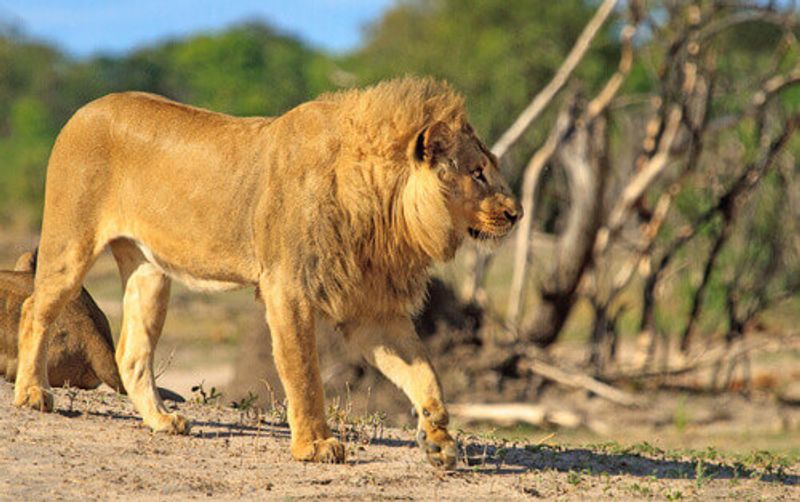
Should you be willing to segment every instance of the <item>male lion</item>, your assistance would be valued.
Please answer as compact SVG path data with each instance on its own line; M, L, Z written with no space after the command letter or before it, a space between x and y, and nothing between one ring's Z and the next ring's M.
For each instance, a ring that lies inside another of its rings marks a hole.
M276 365L288 398L292 456L299 460L341 462L345 451L327 426L315 338L315 323L327 322L409 396L419 416L418 438L431 464L454 468L457 447L446 429L448 418L438 380L409 317L422 303L430 264L451 259L465 236L492 241L507 235L522 211L502 179L496 161L468 124L463 99L447 85L430 79L403 78L364 89L325 95L275 118L237 118L176 103L161 97L142 93L111 94L82 107L69 121L58 136L49 162L39 260L34 293L24 306L19 338L20 356L14 404L48 410L54 408L46 377L46 333L100 252L108 245L116 259L124 283L123 322L116 358L125 388L145 423L156 431L187 433L189 420L166 409L155 390L152 360L165 317L171 277L205 290L220 290L255 284L266 307Z

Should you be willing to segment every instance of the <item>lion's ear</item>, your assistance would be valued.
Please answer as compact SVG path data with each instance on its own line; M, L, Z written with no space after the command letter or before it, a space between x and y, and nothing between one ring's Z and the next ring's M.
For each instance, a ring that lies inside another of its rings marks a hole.
M434 167L438 162L450 154L453 144L452 132L448 126L444 123L440 121L427 127L420 132L415 140L414 149L414 157L416 161L427 163L430 167Z

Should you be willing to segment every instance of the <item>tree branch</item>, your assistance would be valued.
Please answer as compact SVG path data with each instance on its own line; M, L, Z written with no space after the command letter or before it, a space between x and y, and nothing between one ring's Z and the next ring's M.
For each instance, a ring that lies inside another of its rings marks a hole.
M513 144L522 136L529 126L542 112L566 83L574 70L583 58L600 29L619 0L604 0L575 43L569 54L550 82L539 92L508 129L503 134L492 147L492 151L498 158L502 158Z

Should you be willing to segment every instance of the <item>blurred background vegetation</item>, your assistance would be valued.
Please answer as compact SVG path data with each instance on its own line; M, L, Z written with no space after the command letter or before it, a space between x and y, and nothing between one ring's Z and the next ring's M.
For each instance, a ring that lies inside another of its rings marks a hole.
M488 142L500 135L535 92L550 79L594 9L592 2L573 0L537 3L535 10L527 0L470 2L469 9L461 2L452 0L428 2L402 2L368 28L362 45L350 53L335 56L309 48L298 40L280 33L263 23L246 23L215 33L192 36L142 49L119 57L97 56L75 61L57 48L28 38L17 27L7 27L0 31L0 185L0 215L4 224L38 226L47 156L57 132L78 107L111 91L138 90L153 92L187 103L237 115L276 115L325 91L373 83L386 78L407 74L432 75L448 80L467 96L473 123ZM613 24L580 68L579 75L589 88L612 70L617 51Z

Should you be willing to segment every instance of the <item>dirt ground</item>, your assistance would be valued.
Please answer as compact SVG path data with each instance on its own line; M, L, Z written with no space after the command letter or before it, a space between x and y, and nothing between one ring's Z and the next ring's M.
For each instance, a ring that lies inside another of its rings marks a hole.
M56 390L57 412L44 414L11 406L12 386L4 382L0 384L0 500L68 499L182 499L199 498L230 499L353 499L422 500L555 498L562 499L612 498L617 499L796 499L800 493L800 467L766 457L733 460L713 452L681 454L666 452L645 443L625 448L612 443L581 447L560 447L548 441L509 442L489 437L460 435L464 455L456 472L441 473L426 465L412 442L412 431L388 429L371 441L364 435L348 443L348 459L345 465L303 464L290 460L288 429L229 408L191 402L175 405L195 422L190 436L153 435L142 424L125 397L100 390L90 391Z
M73 499L332 499L384 499L423 500L544 498L549 499L800 499L800 374L796 369L800 351L782 351L754 364L754 374L768 376L771 385L748 400L735 394L707 395L694 393L691 387L656 393L640 388L647 405L638 410L624 409L580 392L551 387L535 401L556 410L571 410L593 425L589 428L548 430L519 426L496 429L488 424L467 424L454 417L453 430L458 430L462 454L457 472L441 473L426 464L413 443L413 430L385 427L412 423L406 399L394 387L374 385L371 396L355 389L352 408L334 426L348 441L348 462L344 465L301 464L290 460L288 430L279 415L260 416L226 407L237 397L227 388L241 364L236 358L241 341L264 321L249 289L215 296L192 293L176 283L163 339L156 354L160 385L184 395L189 402L173 405L195 422L190 436L176 437L150 434L126 398L102 389L92 391L56 390L57 412L46 414L11 407L12 385L0 381L0 500ZM109 318L115 334L119 326L121 290L113 261L104 255L87 278L87 286ZM460 385L474 394L459 391L458 366L445 360L440 368L451 400L492 401L476 397L473 383L465 381ZM0 267L9 268L19 254L35 246L35 237L0 235ZM207 393L213 387L226 394L201 405L191 388L202 383ZM564 342L554 358L568 362L583 350ZM346 396L347 388L332 388L330 396ZM335 365L323 369L330 378L342 367ZM375 412L389 412L384 420ZM253 372L260 368L245 364Z

